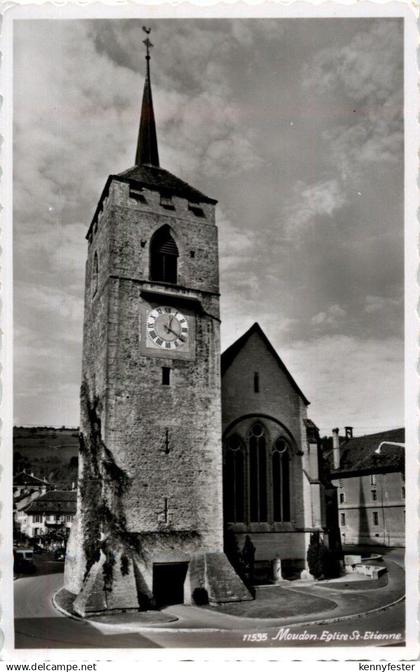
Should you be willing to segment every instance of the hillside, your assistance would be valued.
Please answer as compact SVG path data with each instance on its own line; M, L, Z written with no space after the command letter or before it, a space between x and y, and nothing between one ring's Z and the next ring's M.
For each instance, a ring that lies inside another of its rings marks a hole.
M72 483L77 482L77 461L79 446L79 438L78 428L25 427L15 427L13 431L14 461L14 473L18 473L24 469L38 477L46 479L58 488L71 488Z

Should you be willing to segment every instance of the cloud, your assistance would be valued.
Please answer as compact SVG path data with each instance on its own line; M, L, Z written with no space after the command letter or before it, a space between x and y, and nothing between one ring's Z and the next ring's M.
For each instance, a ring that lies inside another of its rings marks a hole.
M389 427L404 426L404 372L401 362L404 350L404 342L402 338L365 339L344 335L326 335L311 341L298 341L291 346L279 348L279 355L284 358L302 390L312 403L307 412L315 423L322 423L321 432L328 432L335 426L354 425L357 434L370 433Z
M261 161L251 133L240 122L242 115L241 109L234 101L226 65L238 49L250 47L260 34L270 40L271 30L259 22L223 21L206 21L182 22L170 21L150 22L158 50L152 57L152 78L157 120L163 160L181 175L190 175L199 171L207 175L223 170L228 176L259 165ZM99 54L111 61L111 66L130 70L135 74L138 91L143 79L144 61L139 49L139 33L141 36L141 21L121 22L89 22L89 33ZM195 65L187 68L186 63Z
M346 196L338 180L333 178L310 185L306 185L299 181L295 186L293 192L292 201L286 208L286 220L284 226L285 233L293 239L299 238L303 234L307 233L308 228L314 227L321 222L333 223L332 216L341 208L346 204Z
M362 169L369 164L375 163L379 165L400 162L402 156L403 130L399 120L386 123L378 123L373 125L369 123L361 123L347 128L343 127L338 127L325 132L324 137L329 143L331 150L331 157L335 162L338 169L343 178L352 177L358 177Z
M233 224L224 214L222 210L218 214L218 219L217 223L219 238L219 255L221 276L224 277L241 266L248 267L249 261L255 254L256 237L255 232L241 229Z
M35 31L31 22L25 21L17 29L15 96L15 212L20 220L44 219L47 206L62 216L64 222L79 220L92 214L98 194L107 174L120 171L132 165L137 134L143 76L111 56L108 51L96 51L97 40L92 39L92 22L39 22ZM166 62L165 54L169 47L162 38L162 62L171 64L164 73L158 67L153 86L163 164L182 177L201 172L207 175L221 168L227 177L261 162L251 134L240 125L241 110L231 99L230 85L222 66L222 54L227 35L222 31L202 30L191 39L192 25L179 34L175 35ZM185 81L185 62L201 60L203 67L188 68L188 72L197 74L197 82ZM138 30L127 29L134 46L139 68L144 66L138 56ZM216 63L210 56L219 44L221 52ZM174 67L174 59L184 66L182 71ZM114 24L113 34L125 35ZM101 24L96 33L110 31ZM81 189L81 163L83 159L83 189ZM127 43L124 51L131 52Z
M336 45L321 50L310 65L305 67L306 85L321 87L325 92L341 85L349 97L358 102L369 100L388 105L390 100L399 99L401 89L403 62L403 54L401 49L403 30L403 19L392 19L368 22L368 28L358 32L346 45Z
M316 374L328 390L329 351L324 338L342 333L359 345L401 333L401 306L377 298L397 296L402 284L402 204L401 125L402 43L398 20L334 20L334 43L329 21L253 20L160 20L153 23L152 80L162 165L218 201L222 331L224 348L257 320L281 353L292 352L293 375L306 382L314 400L323 395L307 371L300 370L296 352L309 367L304 350L316 358L315 339L320 343ZM85 233L107 175L124 170L133 164L144 75L141 21L34 21L16 23L15 84L14 240L17 414L28 422L65 422L71 413L77 418L81 347L83 291L86 250ZM349 351L335 340L334 373L346 369ZM319 413L329 413L327 394ZM302 83L302 63L311 82ZM364 372L360 365L360 386L365 386ZM375 359L375 349L368 346L368 354Z
M331 146L331 157L345 177L352 171L360 171L366 163L392 162L401 160L403 140L403 22L400 18L368 22L368 29L358 32L347 44L323 48L304 69L304 83L307 89L317 91L318 95L339 95L348 101L348 122L324 131L323 137Z
M381 312L385 310L388 311L394 308L402 306L402 299L397 299L389 297L380 296L368 295L365 301L365 311L368 313L374 313Z
M311 318L312 325L324 325L335 326L341 322L346 315L346 311L338 305L336 304L331 306L324 312L320 312L315 315Z

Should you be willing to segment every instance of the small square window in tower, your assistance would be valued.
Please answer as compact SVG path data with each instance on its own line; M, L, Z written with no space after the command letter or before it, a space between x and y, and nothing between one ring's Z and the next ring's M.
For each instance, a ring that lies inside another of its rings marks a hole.
M176 244L170 232L170 227L165 225L158 230L154 235L151 242L150 263L150 279L152 280L176 284L177 282L177 271L178 249Z
M198 205L197 205L190 202L188 204L188 210L193 213L196 217L204 218L205 216L203 209Z
M142 188L138 188L132 187L130 185L129 192L129 197L143 204L147 203L147 201L144 195L143 190Z
M260 391L259 377L259 373L255 371L254 376L254 391L255 393L259 393Z
M175 206L174 204L171 196L161 195L160 200L160 205L166 209L171 210L175 210Z
M170 386L171 382L171 369L168 367L162 367L162 385L169 386Z

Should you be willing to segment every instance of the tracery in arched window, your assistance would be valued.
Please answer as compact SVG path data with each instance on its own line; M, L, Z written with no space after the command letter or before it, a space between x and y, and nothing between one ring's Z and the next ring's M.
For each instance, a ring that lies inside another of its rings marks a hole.
M245 494L244 490L245 478L245 457L242 443L240 439L236 434L227 439L225 454L225 480L224 495L225 515L227 522L244 522L244 506Z
M276 522L283 522L290 521L290 489L289 480L290 474L289 461L290 461L287 441L279 437L275 443L272 450L272 478L273 488L272 492L273 500L273 520Z
M260 422L256 422L251 428L249 434L249 472L250 494L250 518L251 522L267 522L267 471L266 448L266 440L264 427Z

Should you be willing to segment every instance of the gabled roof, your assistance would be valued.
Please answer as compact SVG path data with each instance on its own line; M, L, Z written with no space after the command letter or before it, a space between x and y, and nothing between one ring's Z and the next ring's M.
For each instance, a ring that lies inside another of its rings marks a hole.
M249 339L251 335L256 334L261 338L266 347L275 359L279 367L285 375L293 388L303 400L306 405L310 403L305 396L297 384L278 354L257 322L255 322L243 335L223 352L221 356L221 371L223 376L232 363Z
M31 485L38 486L44 486L49 484L46 480L38 478L32 474L29 474L23 471L15 475L13 481L13 486Z
M74 514L76 511L77 493L75 490L71 491L55 490L46 493L32 502L26 510L26 514L32 514L43 513L47 514L56 513L63 513Z
M340 469L332 472L333 476L350 475L350 472L365 473L380 471L398 471L403 469L405 451L403 447L390 444L382 446L379 456L375 451L381 443L387 441L399 443L405 443L405 428L399 428L373 434L356 437L347 440L340 444Z

